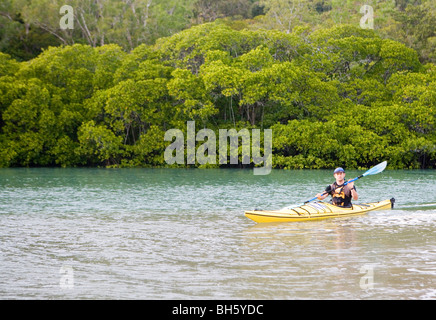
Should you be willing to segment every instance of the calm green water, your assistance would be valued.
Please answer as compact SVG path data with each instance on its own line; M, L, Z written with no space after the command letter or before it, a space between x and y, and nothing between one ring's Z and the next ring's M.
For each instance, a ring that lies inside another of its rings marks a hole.
M273 171L269 176L254 176L252 170L115 169L0 169L0 299L320 299L436 299L436 171L386 171L376 176L367 177L356 182L361 201L370 202L396 197L395 210L375 211L363 216L307 222L257 225L243 215L244 210L256 208L278 209L307 200L334 180L331 171ZM362 172L349 171L346 176L351 179Z

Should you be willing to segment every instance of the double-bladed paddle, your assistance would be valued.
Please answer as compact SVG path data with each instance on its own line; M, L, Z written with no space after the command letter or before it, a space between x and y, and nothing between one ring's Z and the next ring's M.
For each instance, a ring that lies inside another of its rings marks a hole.
M385 161L371 168L361 175L355 178L345 182L343 186L347 185L348 183L353 182L361 178L366 176L373 175L377 174L381 172L385 169L387 165L387 161ZM315 197L311 199L304 202L304 204L308 203L317 199L317 197ZM322 196L326 194L328 192L324 191L321 195Z

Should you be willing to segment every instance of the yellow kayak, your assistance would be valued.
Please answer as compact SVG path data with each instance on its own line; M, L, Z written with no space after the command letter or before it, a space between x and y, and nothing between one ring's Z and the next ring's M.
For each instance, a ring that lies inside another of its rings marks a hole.
M393 208L395 200L394 198L386 200L372 203L353 204L350 208L339 207L327 202L315 202L306 204L298 207L273 211L256 210L250 211L245 211L245 216L258 223L281 222L289 222L313 220L338 217L346 217L363 214L370 211L376 210L389 209Z

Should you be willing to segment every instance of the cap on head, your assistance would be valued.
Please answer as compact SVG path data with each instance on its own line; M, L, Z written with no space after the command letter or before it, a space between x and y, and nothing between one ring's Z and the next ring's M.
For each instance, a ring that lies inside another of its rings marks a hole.
M334 174L341 172L344 172L345 174L345 170L341 167L339 167L334 170Z

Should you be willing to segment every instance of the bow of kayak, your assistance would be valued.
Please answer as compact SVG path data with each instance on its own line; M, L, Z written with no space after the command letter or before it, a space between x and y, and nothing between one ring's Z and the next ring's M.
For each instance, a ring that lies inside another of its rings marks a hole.
M378 202L371 203L353 204L351 208L347 208L339 207L327 202L318 202L310 203L297 207L289 209L273 211L257 210L245 211L245 216L258 223L279 222L289 222L313 220L340 217L345 217L363 214L370 211L377 210L392 209L395 201L393 197L392 199L385 200Z

